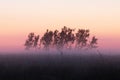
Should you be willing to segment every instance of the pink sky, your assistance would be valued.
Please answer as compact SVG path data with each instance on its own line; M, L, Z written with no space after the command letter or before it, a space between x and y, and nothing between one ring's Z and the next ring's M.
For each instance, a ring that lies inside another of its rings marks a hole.
M59 29L64 26L64 25L73 28L77 28L75 29L81 28L90 29L91 31L91 36L94 35L98 36L99 40L99 44L102 48L107 49L119 50L120 46L120 1L118 0L71 0L62 0L58 1L54 0L22 0L18 1L14 0L8 1L10 0L3 0L5 1L0 1L0 52L3 51L10 51L23 50L23 45L28 33L30 32L34 32L41 35L45 32L47 28L52 30L57 29Z

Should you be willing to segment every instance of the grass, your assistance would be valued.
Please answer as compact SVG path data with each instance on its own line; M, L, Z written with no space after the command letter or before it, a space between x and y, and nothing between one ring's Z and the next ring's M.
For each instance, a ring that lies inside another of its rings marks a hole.
M72 51L71 54L67 53L66 54L60 55L60 53L56 54L46 53L37 54L33 53L19 54L15 54L1 55L0 58L0 80L11 80L9 79L16 80L108 80L110 79L115 80L119 80L120 78L119 76L120 72L120 56L118 55L111 55L113 56L107 55L102 55L102 57L101 58L101 54L95 53L96 54L91 53L87 54L86 53L74 54ZM3 54L2 52L1 54Z

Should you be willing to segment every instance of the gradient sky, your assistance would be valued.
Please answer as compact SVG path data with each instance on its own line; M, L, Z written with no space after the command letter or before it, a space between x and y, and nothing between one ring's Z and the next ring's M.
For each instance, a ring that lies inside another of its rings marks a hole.
M28 33L30 32L34 32L42 35L44 31L45 32L47 28L52 30L57 29L59 29L65 25L72 28L87 28L91 30L91 36L94 35L98 36L99 40L99 44L102 48L110 49L119 50L120 46L120 0L0 0L0 51L8 51L21 50L23 49L23 45Z

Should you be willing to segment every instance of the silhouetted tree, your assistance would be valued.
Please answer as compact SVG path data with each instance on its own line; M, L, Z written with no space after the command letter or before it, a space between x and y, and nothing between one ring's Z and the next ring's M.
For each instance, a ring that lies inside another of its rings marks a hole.
M90 34L89 35L89 30L81 29L80 28L76 34L76 44L77 42L76 46L77 48L81 48L86 46L87 44L88 39Z
M36 48L38 44L39 39L39 35L38 35L34 37L34 47Z
M91 41L90 44L91 49L92 48L96 48L97 46L96 47L97 41L98 39L94 36L93 36Z
M28 38L25 43L26 48L24 49L28 49L32 47L34 42L34 35L35 37L34 33L30 33L28 36Z
M48 30L47 28L47 30L43 37L41 38L40 43L41 43L45 46L43 47L48 50L49 46L52 44L53 38L52 40L53 36L53 32Z
M65 43L67 46L67 48L71 48L72 46L73 43L74 45L75 37L73 33L74 29L72 29L68 28L67 31L66 38L65 39Z
M98 39L94 36L93 36L91 41L90 42L89 44L88 41L90 35L90 31L88 29L84 30L86 29L78 29L77 33L74 33L75 29L67 28L69 27L64 26L61 30L61 31L56 30L54 31L50 31L47 29L43 36L42 35L41 39L38 34L37 37L34 33L30 33L28 36L28 38L25 43L26 50L27 49L32 48L30 47L36 48L38 47L38 43L39 39L40 39L40 48L42 45L44 49L49 50L50 47L52 46L58 50L60 51L64 48L68 48L71 49L72 47L75 48L77 47L78 49L81 48L87 47L90 48L96 48L97 42ZM73 47L74 44L76 47Z

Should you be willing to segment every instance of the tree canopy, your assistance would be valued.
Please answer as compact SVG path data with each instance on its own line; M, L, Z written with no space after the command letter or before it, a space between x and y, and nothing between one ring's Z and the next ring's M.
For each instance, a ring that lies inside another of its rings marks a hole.
M78 29L78 30L75 34L75 29L73 29L69 28L65 26L60 30L62 31L57 30L53 31L47 29L43 36L41 36L41 39L39 35L34 35L36 34L32 32L30 33L29 34L27 40L25 42L25 49L35 48L38 49L44 49L48 50L52 47L58 49L56 50L60 50L64 48L68 49L72 49L70 48L75 49L90 48L97 48L97 40L98 40L94 35L90 41L89 42L90 34L90 30L88 29Z

